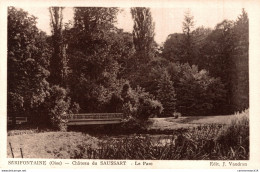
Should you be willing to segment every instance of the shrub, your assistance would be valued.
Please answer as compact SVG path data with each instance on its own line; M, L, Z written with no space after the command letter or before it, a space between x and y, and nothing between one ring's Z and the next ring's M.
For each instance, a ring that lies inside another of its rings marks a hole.
M148 120L149 117L153 117L158 115L162 112L163 108L161 103L158 101L153 99L153 98L149 93L145 92L143 88L137 87L136 89L132 89L128 83L126 83L123 87L122 91L121 96L123 100L123 105L122 110L123 112L130 121L135 121L138 123L142 123Z
M218 135L217 140L220 144L226 147L226 149L230 149L230 147L240 146L244 148L244 149L248 151L249 149L249 110L243 111L245 112L235 114L234 118L232 119L230 124Z
M162 75L161 77L158 85L159 89L157 92L157 96L158 100L160 100L162 104L164 109L162 113L163 116L170 116L171 113L175 111L176 101L176 97L175 90L173 86L173 82L170 79L170 77L167 71L165 71Z
M115 113L116 112L122 112L123 101L120 95L118 95L115 93L113 93L109 101L106 105L105 110L107 112Z
M173 115L174 118L177 119L180 117L181 117L181 113L177 112L174 112Z
M50 93L45 102L45 107L43 107L47 110L49 122L53 129L55 129L63 131L67 129L68 115L70 104L70 99L67 95L67 91L63 88L56 85L55 85L50 88ZM75 109L72 110L75 110L79 107L75 104L74 103Z
M171 76L175 90L176 94L176 110L184 115L207 115L214 114L219 108L221 104L224 100L226 93L226 89L225 91L224 85L219 78L214 78L209 75L208 71L204 70L199 70L197 66L193 65L191 66L187 64L175 64L169 67L168 71Z

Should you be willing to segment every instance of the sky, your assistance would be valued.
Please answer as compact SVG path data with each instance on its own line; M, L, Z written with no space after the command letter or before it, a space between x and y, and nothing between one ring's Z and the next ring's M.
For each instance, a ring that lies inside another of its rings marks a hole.
M151 8L152 17L155 24L155 40L158 44L162 44L166 39L169 34L176 33L182 33L182 23L184 19L184 14L189 10L192 16L194 16L195 25L194 28L201 26L208 27L213 29L216 25L225 19L236 20L242 10L242 7L239 7L233 8L229 6L228 8L211 7L207 8ZM21 8L38 18L37 21L37 27L48 34L51 34L50 22L50 18L49 14L48 7L19 7ZM117 19L117 27L121 28L127 32L132 32L133 25L133 21L130 12L130 8L122 8L122 11L118 14ZM67 7L63 10L64 19L64 23L68 22L69 20L73 21L73 8Z

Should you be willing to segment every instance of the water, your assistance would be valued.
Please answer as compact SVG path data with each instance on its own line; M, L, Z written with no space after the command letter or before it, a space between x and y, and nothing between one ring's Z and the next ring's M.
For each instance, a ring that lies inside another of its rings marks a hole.
M174 142L177 136L176 135L158 134L132 134L128 135L124 135L110 136L105 135L97 136L97 138L105 142L108 141L119 141L125 139L131 140L132 139L140 139L149 140L153 145L160 146L170 145L174 144Z

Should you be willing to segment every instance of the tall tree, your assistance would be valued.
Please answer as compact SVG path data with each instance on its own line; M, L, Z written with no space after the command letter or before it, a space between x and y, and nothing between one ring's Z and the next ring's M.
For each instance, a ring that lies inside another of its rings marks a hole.
M184 35L185 35L184 47L185 51L184 50L185 54L184 59L181 59L181 62L185 63L186 62L190 63L188 64L193 64L193 52L192 37L191 33L194 26L194 17L191 15L190 10L186 11L185 14L183 23L183 27L182 27Z
M70 50L80 51L88 55L97 54L100 52L105 51L108 46L106 37L108 34L116 29L114 25L117 19L117 14L120 10L117 8L93 7L75 7L74 10L74 26L72 31L74 31L73 36L78 38L76 39L71 38L69 46Z
M202 27L204 26L201 26L192 31L191 36L192 34L192 43L193 47L192 51L193 55L193 64L198 65L198 66L200 69L204 69L205 67L203 66L204 62L203 55L203 47L206 46L207 42L206 40L209 35L211 34L212 30L213 29Z
M240 111L248 108L249 106L249 52L249 21L248 16L245 10L243 8L241 13L235 23L234 28L234 49L231 55L232 57L234 71L232 74L232 78L233 82L232 87L232 103L235 111Z
M234 21L225 20L224 21L216 25L215 29L209 35L205 41L206 42L201 50L203 60L201 61L204 68L208 70L213 77L220 77L222 81L225 85L225 89L227 90L226 100L222 109L227 113L231 113L235 110L232 104L232 85L234 85L233 81L234 81L233 77L235 73L234 62L232 56L234 49L234 45L235 41L234 36Z
M117 90L120 81L117 78L120 66L117 59L121 59L124 52L119 50L124 46L123 40L119 40L123 37L117 36L122 34L114 25L116 21L117 14L119 10L118 8L83 7L74 8L74 26L66 31L66 41L68 44L68 54L70 58L68 64L72 71L69 75L70 81L69 86L71 91L70 95L73 101L79 102L82 111L89 112L105 111L103 107L108 103L112 96Z
M136 52L139 56L140 60L144 62L145 63L149 61L153 56L154 50L154 29L155 25L153 21L152 22L152 17L151 12L149 8L139 7L134 7L136 8L131 8L131 12L134 22L133 37L133 41L135 46Z
M66 51L63 36L62 30L63 25L62 21L63 19L63 15L62 10L63 12L64 7L50 7L49 10L51 19L52 37L53 53L52 57L50 61L50 82L55 85L66 86L65 82L67 74L67 62Z
M186 55L185 50L185 45L184 47L185 42L185 38L184 34L179 33L169 34L164 44L162 53L162 57L172 62L181 62L185 61L184 59Z
M39 31L36 25L36 17L35 17L20 9L17 9L13 7L8 7L8 47L7 60L8 64L7 69L7 83L7 87L8 96L7 94L8 104L7 110L8 112L8 116L14 116L18 115L25 116L31 116L37 118L38 113L35 113L35 110L44 102L45 98L48 94L49 83L45 80L49 76L49 72L47 69L50 55L48 43L47 45L46 40L47 37L45 33Z
M192 16L190 10L189 10L185 12L183 24L182 30L183 28L183 33L187 35L187 38L190 38L192 30L194 26L194 16Z

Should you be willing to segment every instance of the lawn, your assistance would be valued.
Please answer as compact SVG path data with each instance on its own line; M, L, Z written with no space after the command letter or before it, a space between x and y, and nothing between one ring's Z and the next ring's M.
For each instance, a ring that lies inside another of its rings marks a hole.
M13 157L12 156L10 149L9 143L11 143L13 149L14 157L19 158L21 157L20 148L22 148L23 154L24 157L29 158L66 158L68 159L79 151L81 146L92 146L94 149L98 142L97 138L78 132L46 132L44 133L36 133L16 135L7 137L8 144L7 153L9 158Z
M186 116L180 117L177 119L173 118L175 117L161 118L150 118L151 124L148 128L149 129L167 130L171 130L185 128L189 128L198 126L202 125L213 124L228 124L230 123L232 118L234 118L235 115L227 115L223 116Z

